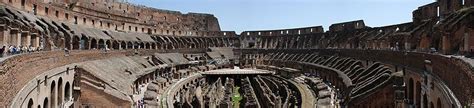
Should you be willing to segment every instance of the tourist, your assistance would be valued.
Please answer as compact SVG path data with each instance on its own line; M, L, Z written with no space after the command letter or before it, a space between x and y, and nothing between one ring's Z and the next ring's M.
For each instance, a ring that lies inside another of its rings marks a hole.
M17 52L18 54L22 53L23 49L22 51L22 46L21 45L17 47L15 48L17 48Z
M65 56L69 56L69 52L70 53L68 49L69 48L64 48L65 54Z
M16 46L13 46L12 49L12 55L17 53L17 49Z
M23 45L22 50L23 52L21 53L25 53L28 52L28 47L24 46Z
M13 55L13 46L11 45L9 45L8 49L8 53L9 55Z
M33 48L35 48L30 45L28 49L29 54L30 53L34 51Z

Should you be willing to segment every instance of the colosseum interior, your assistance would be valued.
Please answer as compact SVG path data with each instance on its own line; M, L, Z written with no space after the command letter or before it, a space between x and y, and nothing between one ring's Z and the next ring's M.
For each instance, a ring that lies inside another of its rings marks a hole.
M233 31L221 31L218 20L213 14L197 13L187 13L153 8L112 0L0 0L0 42L3 46L0 61L0 107L9 108L169 108L177 107L190 108L236 108L240 107L259 108L315 108L474 108L474 15L474 0L441 0L421 6L414 10L411 22L378 27L367 27L363 20L352 21L333 24L326 31L322 26L318 26L273 30L245 31L239 34Z

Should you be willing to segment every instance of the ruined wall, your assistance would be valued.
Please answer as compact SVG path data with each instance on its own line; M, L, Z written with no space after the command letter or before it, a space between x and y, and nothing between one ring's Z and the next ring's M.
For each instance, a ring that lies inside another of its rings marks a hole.
M366 27L365 24L362 20L356 20L358 21L345 22L341 23L333 24L329 27L329 31L331 32L344 31L348 31L352 30L361 29Z
M132 103L128 101L122 100L115 97L106 93L105 94L103 90L100 90L96 88L86 84L82 84L80 93L81 93L78 103L83 103L81 104L75 104L74 108L75 107L79 108L88 107L107 108L126 108L132 106L133 103Z
M81 25L93 28L113 30L126 31L144 33L170 35L193 35L190 33L209 31L220 31L220 29L217 18L210 14L192 13L183 14L177 11L164 10L110 0L85 0L87 1L78 0L56 1L57 0L49 1L21 0L4 0L0 3L40 16L41 16L58 21Z
M364 61L372 61L384 63L396 68L393 70L405 71L406 75L403 77L408 79L413 78L415 85L420 85L424 89L411 89L415 91L419 91L419 93L415 93L418 97L422 97L422 93L427 95L427 102L433 102L436 106L438 98L442 101L440 106L446 106L457 105L450 96L445 93L447 89L451 90L455 97L459 100L460 104L464 106L469 105L474 96L474 88L472 88L474 77L472 66L464 61L460 59L452 57L447 57L440 55L435 55L424 53L391 51L375 50L340 49L241 49L242 53L254 53L258 52L263 53L268 53L281 52L310 54L309 52L321 55L332 56L336 55L342 57L348 57ZM411 101L415 101L419 107L424 99L418 98ZM432 68L428 69L425 62L426 60L430 60ZM279 66L283 63L276 63L275 66ZM289 60L292 60L294 56L289 56ZM417 81L423 84L416 84ZM448 88L443 87L444 83ZM435 84L441 84L439 85L433 85ZM442 93L442 95L438 94Z

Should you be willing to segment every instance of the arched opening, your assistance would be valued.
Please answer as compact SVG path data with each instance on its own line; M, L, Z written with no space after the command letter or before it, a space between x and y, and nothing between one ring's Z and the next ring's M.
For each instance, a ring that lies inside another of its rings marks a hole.
M146 42L145 49L150 49L150 45L151 44L147 43Z
M64 98L65 96L64 100L66 101L70 101L69 100L71 97L71 87L69 82L66 82L64 90Z
M56 91L55 93L56 89L55 91L56 85L55 81L52 81L50 88L50 92L51 104L50 103L51 107L52 108L54 108L54 106L56 95ZM46 108L46 106L42 106L45 107Z
M111 44L110 40L107 40L105 43L105 47L103 48L114 49L112 48L113 46Z
M33 108L33 106L34 104L32 99L30 98L27 105L27 108Z
M415 102L417 107L421 107L421 95L422 97L421 92L421 84L418 80L416 83L416 88L415 91L416 95L415 99L416 97Z
M409 79L408 88L407 87L408 91L408 98L409 104L413 104L413 103L414 97L413 99L414 95L414 91L413 93L414 89L414 83L412 78Z
M62 103L63 97L62 93L63 95L63 83L62 85L63 82L61 76L58 81L58 88L57 86L58 96L57 94L58 103L56 104L61 105Z
M430 102L430 108L434 108L434 106L433 102Z
M137 42L135 42L133 46L134 46L134 49L139 49L140 45L139 47L140 44Z
M82 36L80 42L79 48L82 50L85 49L89 49L89 40L86 36Z
M71 44L71 37L68 35L63 36L65 37L65 41L64 45L65 43L65 48L70 49L72 49ZM25 40L26 40L26 39L25 38Z
M76 50L80 49L80 40L78 36L74 36L72 42L73 46L72 44L72 50Z
M119 42L115 41L113 41L112 44L112 49L119 50L117 49L121 49L120 48Z
M97 40L93 38L92 40L91 38L91 49L97 49L98 48L97 45Z
M133 43L132 42L128 42L127 45L127 49L133 49Z
M21 6L24 7L26 3L26 0L21 0Z
M436 108L442 108L443 106L442 107L442 103L440 99L441 98L437 98L437 104L436 102L437 106Z
M140 49L144 49L145 47L145 45L142 41L140 44Z
M103 39L99 39L98 44L98 49L105 49L106 47L106 45Z
M120 45L121 47L121 49L127 49L127 45L126 42L122 41Z
M46 97L43 102L43 108L48 108L48 102L49 104L48 99L47 97Z

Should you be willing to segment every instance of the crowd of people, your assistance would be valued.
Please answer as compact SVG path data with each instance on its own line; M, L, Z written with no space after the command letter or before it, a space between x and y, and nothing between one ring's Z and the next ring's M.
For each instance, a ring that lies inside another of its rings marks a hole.
M20 46L10 45L8 46L4 46L1 48L0 49L0 57L2 57L12 55L24 53L29 53L39 51L42 49L38 47L35 47L31 46L31 45L27 47L28 46Z

